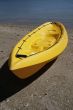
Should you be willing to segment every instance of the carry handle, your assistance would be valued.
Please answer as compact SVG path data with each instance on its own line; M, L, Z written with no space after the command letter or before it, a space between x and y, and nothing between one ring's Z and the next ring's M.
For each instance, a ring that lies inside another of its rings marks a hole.
M18 54L16 56L17 58L21 57L25 58L29 56L26 55Z

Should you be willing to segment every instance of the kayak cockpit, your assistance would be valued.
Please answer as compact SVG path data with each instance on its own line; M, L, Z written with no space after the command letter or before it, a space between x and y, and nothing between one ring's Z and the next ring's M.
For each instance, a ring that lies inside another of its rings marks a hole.
M25 40L25 41L22 46L22 43L19 49L19 51L17 51L16 56L18 58L22 57L23 58L27 58L28 57L36 54L46 50L50 48L56 44L59 40L61 36L62 33L60 32L62 31L60 26L58 24L54 23L50 23L50 24L43 26L40 28L39 27L35 33L35 31L31 34L33 35L31 35L26 39Z

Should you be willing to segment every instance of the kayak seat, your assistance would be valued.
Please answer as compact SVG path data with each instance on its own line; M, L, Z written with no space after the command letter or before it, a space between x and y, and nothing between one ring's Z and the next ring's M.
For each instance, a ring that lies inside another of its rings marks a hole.
M33 51L34 53L37 52L43 51L49 48L55 44L59 38L59 34L50 34L46 36L45 36L43 40L42 37L39 37L39 39L35 40L34 43L31 44L32 53Z

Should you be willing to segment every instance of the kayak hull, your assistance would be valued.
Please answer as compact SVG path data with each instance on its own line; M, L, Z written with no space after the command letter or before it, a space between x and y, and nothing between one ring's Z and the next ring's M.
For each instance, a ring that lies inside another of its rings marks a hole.
M22 68L14 70L11 71L15 74L13 75L15 75L19 78L23 79L27 78L31 76L38 71L49 62L44 62L39 64L38 64L27 67Z

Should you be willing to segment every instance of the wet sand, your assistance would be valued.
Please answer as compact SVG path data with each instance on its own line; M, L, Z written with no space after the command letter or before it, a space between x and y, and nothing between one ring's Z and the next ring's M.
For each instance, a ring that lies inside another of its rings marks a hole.
M73 110L73 33L72 29L68 29L69 41L68 45L65 51L53 62L47 65L38 72L37 74L26 80L21 80L14 76L8 69L8 63L7 61L9 57L11 50L15 45L23 36L24 35L32 30L35 26L20 25L8 24L0 24L0 110Z

